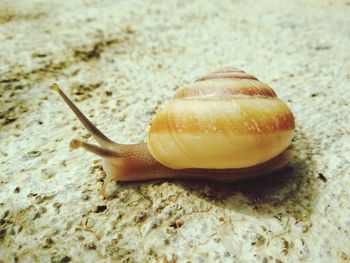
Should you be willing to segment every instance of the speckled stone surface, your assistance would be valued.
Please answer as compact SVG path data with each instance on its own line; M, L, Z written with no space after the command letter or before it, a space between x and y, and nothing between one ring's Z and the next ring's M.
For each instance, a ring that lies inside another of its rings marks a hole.
M350 26L350 1L280 1L274 0L248 1L144 1L140 0L120 1L7 1L1 0L0 8L0 262L277 262L350 262ZM72 152L67 145L72 138L81 138L93 142L87 132L55 93L47 87L57 81L102 131L117 142L136 143L145 140L148 126L157 110L171 98L175 90L195 77L226 65L235 66L255 75L272 86L281 98L292 108L296 118L297 132L293 143L296 155L289 167L274 175L257 180L229 185L207 182L159 181L108 185L108 197L102 198L100 191L105 176L95 156L80 150Z

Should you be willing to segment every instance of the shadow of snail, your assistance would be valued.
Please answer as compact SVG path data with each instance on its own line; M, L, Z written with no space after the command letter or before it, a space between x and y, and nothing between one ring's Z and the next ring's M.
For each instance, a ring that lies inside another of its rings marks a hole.
M288 217L294 217L296 221L306 221L312 215L312 205L318 195L318 189L320 181L315 177L316 165L311 156L312 149L305 135L302 131L298 131L295 137L296 141L293 145L294 156L287 167L266 176L230 184L226 184L209 182L178 182L183 189L201 199L205 200L213 205L245 214L279 218ZM307 156L305 159L298 156ZM298 142L303 142L302 147Z

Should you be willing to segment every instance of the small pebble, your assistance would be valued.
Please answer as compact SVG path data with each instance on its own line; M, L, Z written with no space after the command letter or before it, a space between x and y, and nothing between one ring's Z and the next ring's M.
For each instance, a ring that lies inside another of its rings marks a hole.
M41 155L41 152L39 151L31 151L27 153L26 153L25 157L29 158L33 158L37 157Z

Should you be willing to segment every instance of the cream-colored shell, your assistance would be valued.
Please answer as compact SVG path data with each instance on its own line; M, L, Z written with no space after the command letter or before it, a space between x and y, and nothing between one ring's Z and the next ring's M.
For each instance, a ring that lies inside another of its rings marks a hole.
M151 154L157 161L166 166L175 169L194 168L217 169L243 168L253 166L268 161L285 150L291 142L294 134L294 118L288 106L278 98L273 90L253 76L236 69L229 68L218 71L201 78L179 90L172 101L156 115L151 125L147 140L148 148Z

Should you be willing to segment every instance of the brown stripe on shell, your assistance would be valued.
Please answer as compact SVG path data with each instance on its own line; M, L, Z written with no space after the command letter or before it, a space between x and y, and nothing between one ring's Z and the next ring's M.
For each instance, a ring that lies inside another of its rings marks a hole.
M199 121L196 117L187 115L185 120L178 122L176 118L173 118L167 114L160 115L152 124L150 130L153 134L158 133L175 133L182 132L180 133L198 134L207 133L208 130L203 131L203 127L215 127L215 130L212 130L213 133L224 133L228 134L233 133L237 135L242 134L263 134L282 131L294 130L295 126L293 114L290 112L286 112L283 114L279 114L272 117L261 120L258 122L253 120L248 126L242 125L241 120L231 120L231 124L227 122L227 118L217 118L211 119L210 125L203 125L203 121Z
M208 99L229 99L233 97L246 96L272 98L277 96L273 89L267 86L260 87L256 87L248 85L246 86L240 86L222 87L218 86L198 87L193 88L191 87L186 87L178 91L175 95L174 99L199 99L203 100Z
M244 72L220 72L216 73L212 73L208 75L200 77L195 80L195 82L202 81L210 80L215 79L227 79L225 78L234 79L249 79L258 80L256 77Z

